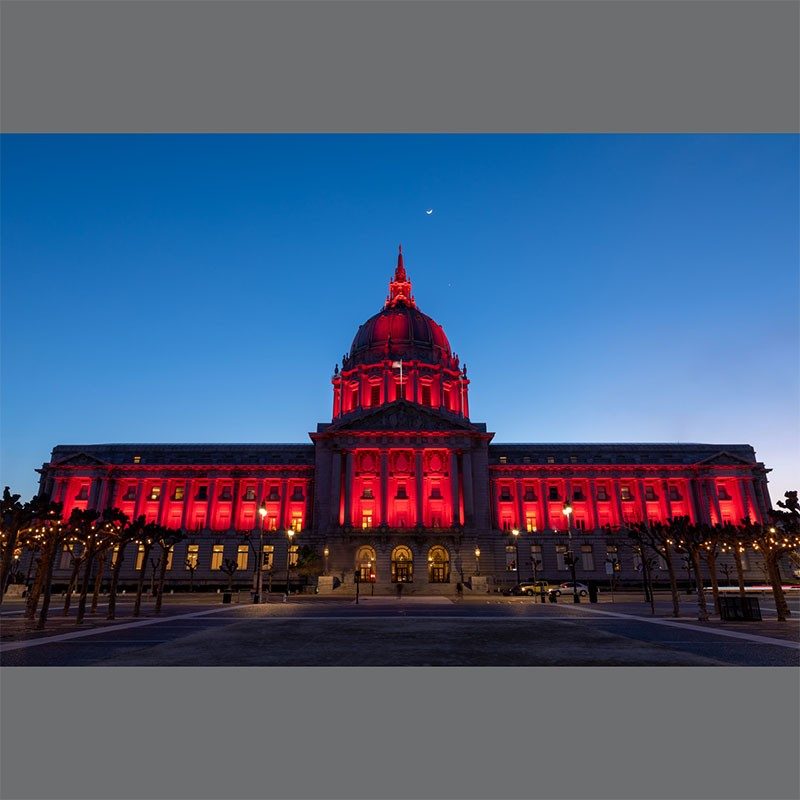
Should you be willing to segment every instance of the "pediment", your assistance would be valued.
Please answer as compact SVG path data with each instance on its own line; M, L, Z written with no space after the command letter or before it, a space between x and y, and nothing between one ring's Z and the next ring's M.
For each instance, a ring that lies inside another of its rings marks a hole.
M449 416L403 400L399 400L383 406L373 411L367 411L353 418L343 419L330 426L327 430L331 432L348 430L369 431L474 431L475 427L462 419Z
M84 452L78 452L56 462L54 462L60 466L107 466L107 463L91 455Z
M727 451L721 451L696 463L710 466L717 465L747 465L752 466L752 462L735 455Z

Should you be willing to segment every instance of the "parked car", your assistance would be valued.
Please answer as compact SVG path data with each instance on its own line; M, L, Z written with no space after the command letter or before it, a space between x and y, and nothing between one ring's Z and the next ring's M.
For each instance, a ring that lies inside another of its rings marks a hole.
M523 581L519 584L504 590L503 594L507 596L520 596L518 595L533 596L539 594L546 594L559 588L543 580L534 581Z
M556 587L552 587L549 591L557 596L564 594L573 594L574 588L572 582L565 582ZM589 591L588 586L582 583L574 584L579 596L585 597L588 596Z

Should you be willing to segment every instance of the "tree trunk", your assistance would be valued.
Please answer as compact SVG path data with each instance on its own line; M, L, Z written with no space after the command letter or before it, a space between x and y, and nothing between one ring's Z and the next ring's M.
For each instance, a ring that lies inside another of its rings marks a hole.
M744 598L746 594L745 590L744 573L741 554L737 546L734 549L734 557L737 574L737 578L740 596Z
M701 560L698 549L691 552L692 563L694 570L697 587L698 617L698 621L708 621L709 617L703 584Z
M52 578L56 557L59 549L54 545L47 557L43 553L41 565L45 573L45 579L43 583L43 591L42 606L36 626L37 631L44 629L48 615L52 589Z
M679 595L674 566L672 562L671 555L668 545L665 544L663 554L667 567L670 584L670 589L672 597L673 613L673 617L680 617L680 612Z
M781 579L776 556L770 554L765 556L765 564L768 572L769 580L772 589L776 607L778 621L786 621L791 613L783 591Z
M47 578L47 570L48 566L45 555L48 551L48 547L44 546L40 552L32 587L30 592L26 600L25 618L31 620L35 618L39 599L43 588L44 583Z
M651 581L651 575L650 570L649 559L642 551L642 567L646 593L647 593L651 609L651 615L655 615L655 609L653 589Z
M112 566L112 570L111 583L109 589L108 610L107 619L111 620L115 619L116 599L120 573L124 558L124 551L128 542L121 542L117 553L117 557Z
M67 589L63 611L64 616L68 615L70 610L72 595L76 586L82 558L76 559L73 552L73 567L69 584Z
M162 603L168 552L169 548L162 548L162 551L158 582L156 599L154 609L154 614L159 615L161 612Z
M142 595L148 564L148 557L151 545L146 543L142 560L142 565L139 572L137 587L137 592L133 612L133 617L138 617L140 613Z
M15 551L19 532L16 530L9 532L9 538L5 545L5 547L0 565L0 603L1 605L5 592L7 579L10 577L14 551Z
M715 614L719 615L720 611L719 588L716 570L717 560L716 552L712 550L707 553L706 560L709 571L715 610Z
M79 600L79 603L76 618L76 624L82 624L85 616L89 585L91 578L91 571L94 564L96 553L92 546L87 550L86 557L86 562Z
M97 610L99 596L101 588L107 557L107 550L104 550L101 554L98 563L98 568L94 588L91 606L90 610L93 615Z

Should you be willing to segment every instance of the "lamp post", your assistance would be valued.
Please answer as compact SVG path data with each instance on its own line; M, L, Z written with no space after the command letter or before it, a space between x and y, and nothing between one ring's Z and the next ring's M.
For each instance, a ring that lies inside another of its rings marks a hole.
M263 586L263 540L264 520L267 513L266 504L262 503L258 510L259 518L259 546L257 558L257 567L256 590L254 596L254 603L261 603L261 598Z
M289 591L290 570L291 554L291 548L292 538L295 532L290 529L287 532L288 543L287 548L287 555L286 578L286 596L288 599Z
M517 529L513 529L511 532L514 538L515 552L515 558L516 580L517 586L520 586L521 581L520 577L519 560L519 549L518 544L520 531Z
M375 583L373 569L373 563L371 558L368 563L369 573L369 579L371 587L371 593L370 591L371 596L374 596L374 585Z
M571 572L573 587L573 602L577 604L581 602L577 589L575 562L575 557L572 548L571 523L571 516L573 509L568 499L565 500L562 512L566 518L568 537L568 561Z
M481 552L479 547L476 547L474 553L476 560L476 575L480 577L480 558Z
M328 573L328 560L330 553L329 547L325 546L323 551L324 559L324 573L327 577Z

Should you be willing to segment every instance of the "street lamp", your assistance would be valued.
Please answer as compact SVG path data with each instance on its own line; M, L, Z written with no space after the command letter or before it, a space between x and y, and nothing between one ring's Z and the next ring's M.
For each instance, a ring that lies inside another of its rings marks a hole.
M476 547L474 553L476 560L476 575L479 576L480 574L480 558L481 552L479 547Z
M323 551L324 559L324 573L327 577L328 573L328 560L330 553L329 547L325 546Z
M254 597L254 603L261 603L261 598L263 586L263 543L264 521L267 514L266 503L262 503L258 510L259 520L259 547L257 559L257 570L256 589Z
M514 538L515 550L515 560L516 578L517 586L521 584L519 565L519 549L518 544L520 531L517 529L513 529L511 532Z
M287 532L288 541L287 550L286 584L286 596L288 599L289 591L290 568L291 554L291 548L292 538L295 532L290 529Z
M572 547L571 524L571 516L573 509L568 499L564 503L562 512L566 518L569 545L568 546L568 561L572 576L573 590L573 602L577 604L580 603L580 599L577 588L575 561L575 556Z

